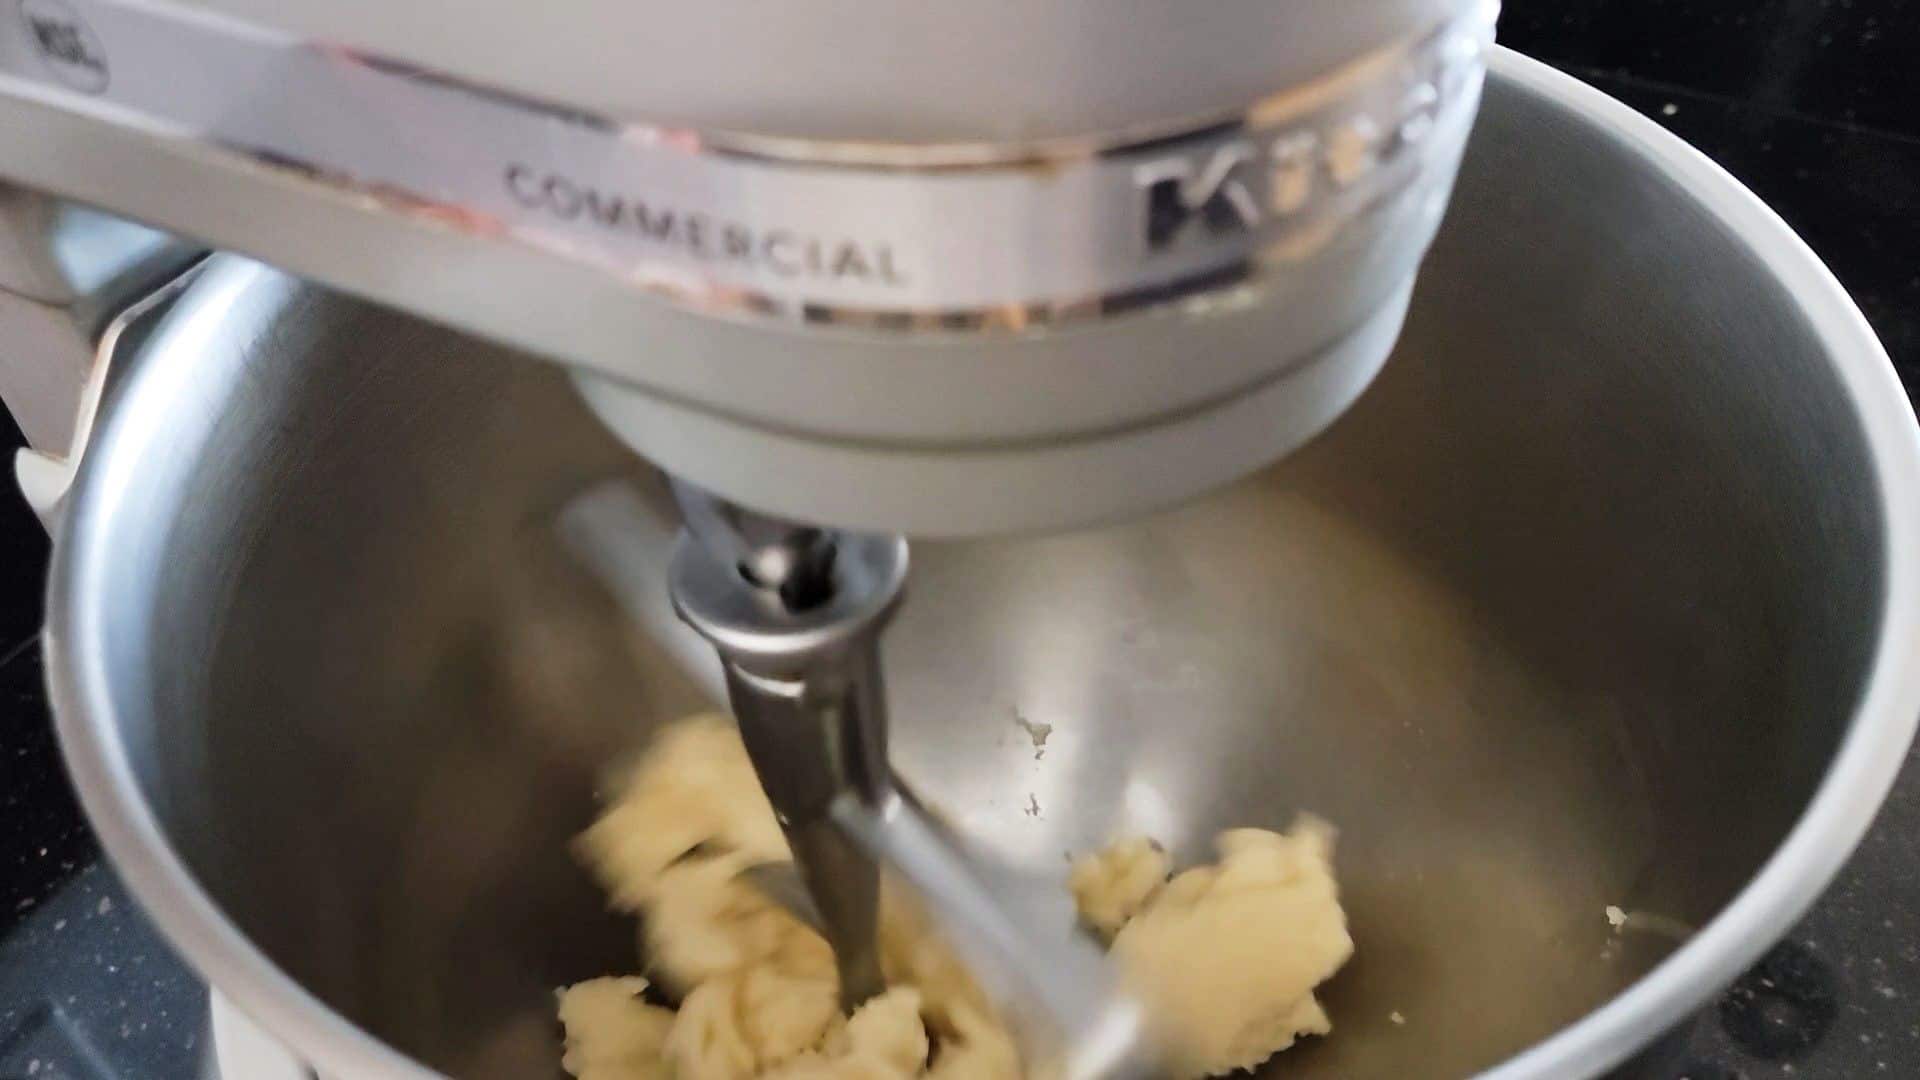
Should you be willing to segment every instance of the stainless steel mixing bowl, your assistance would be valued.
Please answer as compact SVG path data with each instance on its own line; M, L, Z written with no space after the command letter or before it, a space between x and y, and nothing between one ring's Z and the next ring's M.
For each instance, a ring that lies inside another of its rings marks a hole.
M900 769L968 829L1039 867L1124 830L1146 830L1192 855L1222 826L1284 824L1300 808L1332 818L1359 955L1327 992L1337 1031L1286 1056L1291 1077L1580 1077L1615 1066L1679 1021L1789 927L1854 845L1893 778L1920 714L1920 439L1885 356L1847 297L1781 222L1704 159L1599 94L1511 55L1500 57L1450 220L1429 260L1402 347L1358 408L1294 460L1152 519L1066 536L920 548L909 605L888 640ZM166 316L112 393L58 543L48 635L62 740L87 806L117 866L183 952L221 989L333 1076L529 1078L557 1072L551 987L633 964L631 927L612 915L566 850L608 765L657 723L707 703L665 641L633 629L555 540L554 514L571 495L611 476L657 485L597 427L554 369L225 257ZM1609 926L1609 904L1697 929L1689 941ZM664 531L632 538L659 560ZM1038 748L1017 723L1053 725Z

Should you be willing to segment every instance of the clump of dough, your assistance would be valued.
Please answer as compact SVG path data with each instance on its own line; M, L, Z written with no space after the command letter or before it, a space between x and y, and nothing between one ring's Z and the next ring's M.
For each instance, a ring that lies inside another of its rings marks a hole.
M1169 1033L1184 1073L1212 1075L1254 1067L1304 1034L1328 1034L1332 1024L1312 991L1345 963L1353 951L1331 866L1333 829L1317 819L1303 817L1287 834L1246 828L1223 832L1216 840L1220 863L1191 869L1175 877L1113 938L1112 952L1130 983L1154 1008L1157 1022Z
M893 987L862 1006L815 1049L764 1075L784 1080L888 1080L921 1075L928 1059L930 1043L919 1013L921 1000L914 989Z
M1171 859L1160 846L1147 837L1121 839L1103 850L1074 859L1069 876L1069 886L1082 920L1109 941L1159 893L1170 877Z
M573 985L559 994L559 1017L567 1033L562 1066L578 1080L672 1080L664 1056L665 1043L676 1019L673 1011L647 1003L641 998L649 983L639 977L604 977Z
M743 868L791 857L733 723L716 713L665 728L639 762L613 805L580 837L578 849L618 907L642 917L649 977L608 977L563 989L558 1010L567 1035L563 1066L579 1080L910 1080L1016 1080L1025 1075L1016 1045L991 1003L914 907L889 894L883 900L880 952L889 989L847 1018L840 1015L832 952L818 935L738 877ZM1084 921L1108 937L1128 979L1154 1007L1180 1051L1182 1071L1197 1076L1251 1067L1306 1033L1326 1033L1331 1025L1311 991L1352 952L1331 874L1332 830L1314 819L1303 819L1287 834L1235 829L1218 837L1219 862L1168 878L1170 858L1149 839L1129 838L1075 862L1069 883ZM645 1001L652 979L679 1009Z
M569 1046L564 1065L582 1080L616 1080L851 1077L891 1080L931 1075L957 1080L1016 1080L1021 1075L1015 1046L983 993L910 905L886 900L881 928L882 962L890 989L848 1018L840 1016L833 956L822 938L738 876L749 865L791 858L733 723L723 715L703 715L665 728L639 762L611 807L579 838L578 849L617 907L642 916L649 977L680 1003L677 1011L638 1001L647 979L596 980L562 991L561 1015ZM620 1027L646 1024L645 1038Z
M613 803L579 839L579 848L589 866L594 869L617 907L634 912L645 909L669 881L668 871L689 861L730 856L740 861L764 861L788 858L788 849L734 724L722 714L704 714L687 718L660 731Z

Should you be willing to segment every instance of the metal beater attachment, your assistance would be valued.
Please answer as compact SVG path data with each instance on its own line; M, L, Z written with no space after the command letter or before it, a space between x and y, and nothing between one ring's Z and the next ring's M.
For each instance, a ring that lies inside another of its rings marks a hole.
M678 483L674 490L689 524L673 553L669 585L676 612L717 648L743 739L819 913L837 964L843 1006L850 1010L884 989L877 945L879 868L830 818L836 798L875 801L887 786L886 730L876 638L896 604L907 568L907 545L899 538L831 533L756 516Z
M670 570L670 592L676 612L717 649L746 747L783 828L836 956L843 1004L850 1009L883 989L877 946L879 867L885 865L916 891L949 942L986 988L1011 1006L1030 1053L1059 1064L1063 1077L1157 1076L1144 1034L1145 1014L1137 1001L1120 993L1112 968L1094 942L1069 927L1034 926L1003 902L982 873L982 865L900 785L888 766L886 707L878 638L899 602L908 567L907 543L899 537L822 530L756 515L686 485L675 485L689 527L676 544Z

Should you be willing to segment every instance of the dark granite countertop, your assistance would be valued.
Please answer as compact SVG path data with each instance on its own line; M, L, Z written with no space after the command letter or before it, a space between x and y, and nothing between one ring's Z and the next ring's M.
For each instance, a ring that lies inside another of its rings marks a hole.
M1563 68L1638 108L1720 161L1781 213L1828 263L1862 306L1894 358L1911 399L1920 394L1920 63L1920 3L1897 0L1507 0L1502 41ZM201 994L105 867L62 771L51 735L36 636L48 543L9 483L0 494L0 1080L132 1076L170 1078L196 1075L205 1036ZM1693 1079L1920 1076L1920 769L1912 758L1873 830L1833 887L1790 937L1700 1020L1687 1076ZM0 450L18 444L18 433L0 411Z

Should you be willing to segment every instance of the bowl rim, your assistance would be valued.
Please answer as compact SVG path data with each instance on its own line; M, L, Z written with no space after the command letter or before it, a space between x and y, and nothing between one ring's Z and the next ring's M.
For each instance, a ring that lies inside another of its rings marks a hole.
M1752 963L1811 906L1861 840L1900 771L1920 715L1920 589L1920 430L1887 353L1850 297L1812 250L1747 188L1682 140L1606 94L1539 62L1497 46L1490 57L1489 77L1562 111L1666 176L1729 227L1799 303L1849 395L1870 455L1884 516L1887 574L1880 634L1864 691L1835 756L1803 814L1755 876L1709 924L1646 975L1593 1012L1481 1074L1483 1080L1550 1080L1599 1074L1659 1037ZM228 919L175 853L139 788L120 738L101 643L115 619L98 585L110 556L105 543L123 470L81 469L56 544L49 578L45 640L47 679L63 754L86 813L114 867L155 922L201 975L296 1052L342 1075L390 1080L445 1080L351 1023L278 968ZM235 258L210 268L200 288L231 290L230 301L272 270ZM115 445L140 440L139 426L110 410L93 436L92 458L113 458ZM128 374L128 384L185 383L184 372L153 364Z
M1841 743L1802 815L1758 872L1710 922L1638 981L1577 1022L1483 1073L1480 1080L1526 1080L1595 1075L1617 1064L1685 1019L1770 949L1815 902L1857 847L1900 773L1920 717L1920 598L1920 427L1888 354L1859 308L1817 254L1753 192L1701 152L1622 102L1547 65L1502 48L1491 68L1510 83L1560 107L1632 149L1728 226L1799 303L1849 396L1868 449L1882 508L1887 568L1879 637L1867 680Z

